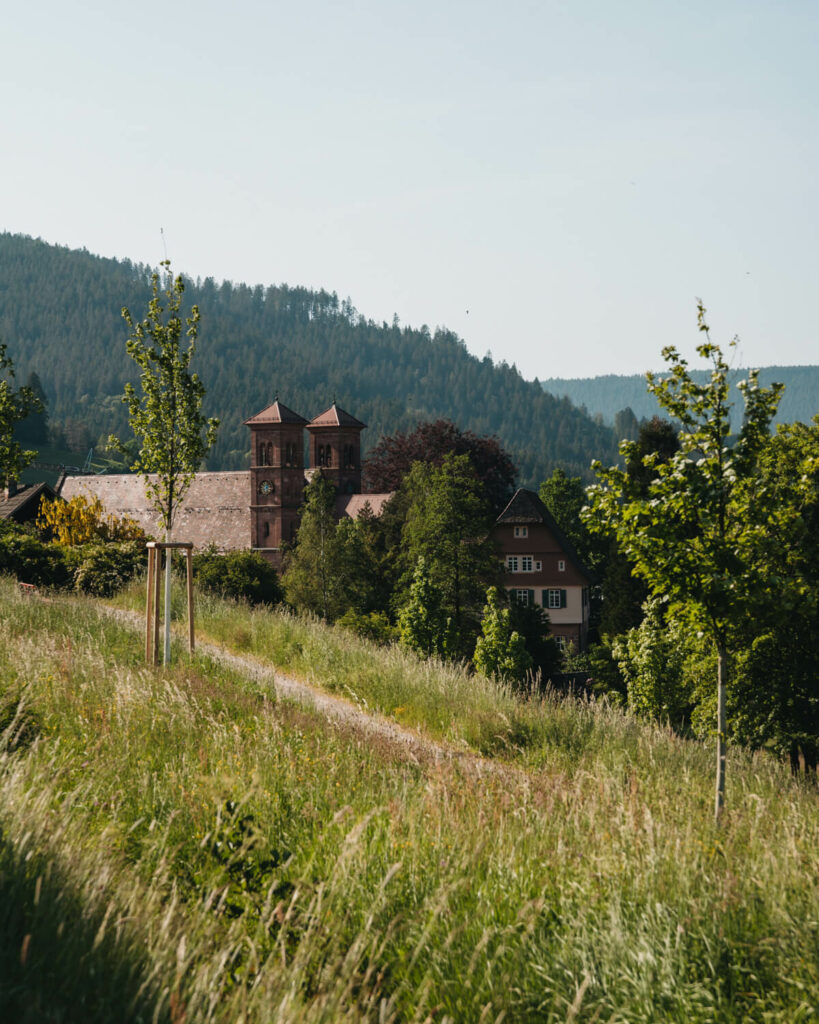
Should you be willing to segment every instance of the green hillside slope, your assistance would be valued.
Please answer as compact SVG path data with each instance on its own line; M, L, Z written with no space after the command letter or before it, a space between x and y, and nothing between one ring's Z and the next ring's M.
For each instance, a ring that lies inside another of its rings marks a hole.
M538 382L525 382L515 367L472 356L453 332L373 323L334 294L284 286L267 287L215 282L211 278L190 285L185 300L201 306L202 326L196 367L208 390L207 413L223 420L220 436L208 468L242 468L248 459L248 432L241 422L278 396L307 418L322 412L333 399L370 425L363 442L372 447L382 434L410 428L422 420L444 417L478 433L496 434L515 460L522 483L538 484L557 464L588 479L591 458L611 459L616 453L614 434L564 400L545 393ZM119 401L124 381L135 377L125 353L126 329L119 312L124 304L141 317L149 297L149 268L51 245L23 236L4 234L0 236L0 335L7 343L22 380L32 371L38 373L48 397L51 423L67 425L78 449L113 431L125 431L125 410Z
M157 673L144 670L140 614L130 624L86 600L20 594L12 580L0 578L0 972L2 1021L184 1024L379 1022L601 1022L713 1024L814 1022L819 1011L819 807L815 788L791 779L786 764L736 748L729 749L729 811L717 835L710 820L713 746L684 739L605 704L534 695L524 700L460 666L418 661L396 648L380 649L317 622L206 598L197 600L198 652ZM209 655L201 641L216 631L223 647ZM344 699L331 703L318 687L334 690Z
M601 415L606 423L612 423L617 412L629 406L638 418L649 418L662 412L653 397L646 389L645 376L640 374L630 375L610 375L577 379L553 378L542 382L543 389L555 397L566 397L576 406L585 408L592 416ZM819 410L819 366L774 366L760 368L760 383L768 387L773 381L785 383L786 388L775 423L802 422L809 423ZM747 370L738 369L731 371L731 399L741 417L742 399L735 386L736 382L747 377ZM691 375L696 381L705 382L710 371L694 371Z

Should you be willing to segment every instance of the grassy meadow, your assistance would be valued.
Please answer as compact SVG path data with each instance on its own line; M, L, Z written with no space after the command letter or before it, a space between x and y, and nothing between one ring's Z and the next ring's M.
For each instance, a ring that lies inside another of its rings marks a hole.
M277 697L265 678L201 653L190 659L181 648L170 670L145 669L139 632L91 601L58 596L25 597L10 580L0 582L0 1019L24 1022L445 1021L709 1022L759 1021L806 1022L819 1020L819 794L767 756L734 750L729 758L727 810L719 832L712 825L713 751L605 706L551 697L523 699L462 669L418 662L316 623L202 597L198 605L198 635L324 688L472 757L435 759ZM136 587L116 604L139 606Z

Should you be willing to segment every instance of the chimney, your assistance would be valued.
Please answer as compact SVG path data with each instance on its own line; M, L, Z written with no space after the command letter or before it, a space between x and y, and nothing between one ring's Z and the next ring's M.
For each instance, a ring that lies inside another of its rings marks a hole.
M18 489L16 480L9 478L6 483L3 493L4 499L8 500L17 494Z

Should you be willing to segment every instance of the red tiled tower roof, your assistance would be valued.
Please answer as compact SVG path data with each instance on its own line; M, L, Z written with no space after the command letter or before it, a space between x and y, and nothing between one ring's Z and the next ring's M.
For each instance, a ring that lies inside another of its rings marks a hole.
M277 399L271 405L244 422L245 425L252 426L271 424L288 424L305 425L309 422L297 413L290 409Z
M339 427L360 429L364 429L367 425L354 417L339 407L334 403L324 412L310 421L309 427Z

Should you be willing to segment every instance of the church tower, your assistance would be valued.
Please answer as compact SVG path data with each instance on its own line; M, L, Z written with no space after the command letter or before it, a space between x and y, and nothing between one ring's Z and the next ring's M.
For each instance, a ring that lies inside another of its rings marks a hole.
M332 406L308 424L307 429L310 436L309 464L311 469L319 469L324 477L335 485L338 495L360 494L361 488L360 432L367 426L339 407L333 402Z
M305 483L304 462L304 428L308 421L282 404L277 398L274 403L245 422L251 432L251 467L250 472L251 494L251 547L262 552L277 569L281 563L281 546L295 538Z

